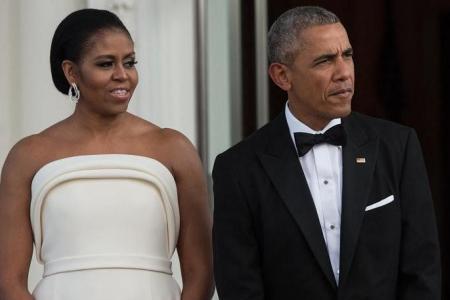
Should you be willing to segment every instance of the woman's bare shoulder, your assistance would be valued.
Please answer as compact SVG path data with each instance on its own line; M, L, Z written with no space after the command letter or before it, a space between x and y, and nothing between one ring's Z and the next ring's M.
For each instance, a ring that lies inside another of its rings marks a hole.
M130 113L127 121L129 125L130 128L133 128L133 132L137 134L144 134L153 133L161 129L160 127L153 123L138 116L131 114Z
M188 137L179 131L169 128L165 128L160 130L162 148L164 152L166 158L172 162L172 166L176 173L180 173L184 169L188 170L191 166L199 164L199 156L197 150L193 144Z
M170 128L161 128L160 133L161 133L161 137L167 142L167 146L172 147L170 146L180 147L185 150L191 149L195 148L194 147L190 139L184 134L177 130Z
M18 141L10 150L4 162L2 170L2 181L6 179L10 180L15 178L26 180L31 180L36 172L38 170L49 161L54 160L55 154L59 150L58 145L61 144L59 137L63 136L65 131L70 131L67 127L67 118L37 133L30 135Z
M138 137L142 141L147 144L152 144L152 148L156 143L160 147L169 147L173 144L181 143L190 144L189 140L180 132L176 130L169 128L163 128L151 122L136 116L132 115L129 128L133 128L134 137Z
M145 133L143 137L145 141L167 154L184 152L185 154L189 154L185 151L190 152L195 151L195 148L187 136L180 132L174 129L168 128L162 128L155 125L153 127L149 127Z
M8 154L4 163L2 173L2 181L7 177L12 176L25 179L29 179L33 176L35 168L39 168L40 162L45 151L45 139L39 134L35 134L24 138L17 142L12 148Z
M196 159L197 153L194 146L186 136L180 132L176 130L168 128L162 128L152 124L152 125L146 127L141 133L137 139L143 153L160 161L173 171L177 171L180 159L187 160Z
M41 142L50 142L55 141L62 138L66 136L72 132L73 134L73 127L71 123L70 118L68 118L58 122L43 130L39 133L34 136L41 139Z

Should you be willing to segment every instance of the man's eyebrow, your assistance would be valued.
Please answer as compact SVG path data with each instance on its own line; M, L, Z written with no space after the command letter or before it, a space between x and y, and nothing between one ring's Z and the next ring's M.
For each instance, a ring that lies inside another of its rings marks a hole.
M313 60L313 63L316 63L323 60L331 60L338 56L338 55L337 51L336 53L326 53L322 55L319 56ZM344 55L348 55L353 53L353 49L350 47L346 49L342 52L343 54Z
M353 48L350 47L346 49L343 51L343 54L348 54L346 55L351 54L353 53Z
M326 53L324 54L319 56L313 60L313 64L314 63L324 60L329 60L335 58L337 55L337 53Z

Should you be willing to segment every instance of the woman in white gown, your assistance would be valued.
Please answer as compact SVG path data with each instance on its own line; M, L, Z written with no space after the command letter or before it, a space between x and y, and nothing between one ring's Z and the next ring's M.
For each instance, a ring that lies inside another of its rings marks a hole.
M58 90L69 95L76 104L73 115L38 134L25 138L13 147L5 162L0 183L0 299L15 300L33 299L38 300L132 300L189 300L210 299L213 290L211 240L211 224L205 184L201 164L193 146L183 135L173 130L160 128L127 112L127 107L138 81L134 48L130 34L117 16L105 10L83 9L70 14L60 23L53 37L50 58L53 81ZM34 242L38 261L45 265L43 278L31 294L27 289L27 277ZM179 254L183 283L182 292L172 276L170 259L176 248Z

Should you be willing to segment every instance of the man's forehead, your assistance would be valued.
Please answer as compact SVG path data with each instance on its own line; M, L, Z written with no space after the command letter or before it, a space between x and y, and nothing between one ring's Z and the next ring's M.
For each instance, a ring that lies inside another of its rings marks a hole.
M318 25L312 26L301 31L299 35L299 41L301 45L301 48L325 48L329 47L336 50L336 47L343 48L347 48L351 47L347 33L345 29L341 23L334 23L332 24Z
M299 39L309 43L313 42L324 41L335 38L339 38L348 40L347 32L344 27L341 23L334 23L332 24L316 25L303 29L299 34Z

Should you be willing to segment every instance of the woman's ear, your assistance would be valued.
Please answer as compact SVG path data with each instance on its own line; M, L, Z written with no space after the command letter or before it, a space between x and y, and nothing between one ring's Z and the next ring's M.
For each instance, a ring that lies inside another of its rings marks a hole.
M291 89L291 83L288 72L289 72L288 68L284 65L279 63L272 63L269 67L268 72L273 82L283 90L287 92Z
M61 65L65 76L66 78L69 83L77 83L78 79L77 66L73 61L68 60L64 60Z

